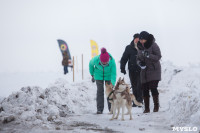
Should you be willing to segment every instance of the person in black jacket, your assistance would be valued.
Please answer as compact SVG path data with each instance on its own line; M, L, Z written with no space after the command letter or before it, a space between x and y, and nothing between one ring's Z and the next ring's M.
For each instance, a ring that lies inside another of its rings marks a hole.
M137 32L133 37L133 39L130 45L126 46L125 50L122 57L120 61L120 65L121 73L127 74L126 73L125 67L127 62L128 62L129 76L132 88L133 93L135 96L137 101L141 103L143 102L141 86L140 75L140 68L137 64L137 55L138 51L137 44L139 40L139 35ZM133 102L133 107L137 107L136 106Z

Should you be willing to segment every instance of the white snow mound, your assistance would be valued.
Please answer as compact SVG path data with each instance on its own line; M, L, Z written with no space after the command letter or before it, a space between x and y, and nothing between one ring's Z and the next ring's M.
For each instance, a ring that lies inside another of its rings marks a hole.
M78 114L90 112L94 111L95 102L96 90L90 85L86 82L82 83L74 83L69 84L66 80L59 79L54 85L47 88L45 90L37 86L33 87L24 87L18 92L12 94L8 97L3 100L0 105L0 118L1 122L6 123L8 118L11 119L10 117L14 117L13 121L14 120L25 122L31 122L35 125L44 124L49 122L58 120L62 117L66 117L68 115L72 113L80 113Z
M189 125L199 126L200 124L200 67L193 67L191 68L186 68L175 76L172 81L170 85L171 88L170 88L172 96L169 103L169 112L171 117L170 118L171 123L173 124L182 126Z

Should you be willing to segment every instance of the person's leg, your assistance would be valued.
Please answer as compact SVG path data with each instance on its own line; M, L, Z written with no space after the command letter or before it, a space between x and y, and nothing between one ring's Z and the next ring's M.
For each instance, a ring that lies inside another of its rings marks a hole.
M107 97L108 110L110 111L111 107L111 103L109 101ZM109 86L111 82L112 81L105 81L105 85L107 83Z
M132 91L135 97L137 97L136 83L136 80L134 71L129 70L129 76L132 89ZM133 107L134 107L138 106L134 104L134 103L133 101Z
M64 74L66 74L66 67L64 65Z
M96 80L97 88L97 113L100 112L98 113L102 113L104 108L104 81L102 80Z
M149 99L150 95L149 94L149 84L147 83L143 83L142 86L143 93L143 97L144 101L145 109L143 113L149 113L150 112L149 103L150 102Z
M151 81L149 86L152 94L154 104L154 108L153 112L158 112L159 108L159 93L157 88L158 86L159 81L155 80L157 81Z
M143 103L143 94L141 86L140 73L137 73L137 82L135 83L137 83L136 87L137 85L136 89L137 87L137 95L136 100L141 103Z
M68 73L68 66L66 66L66 73Z

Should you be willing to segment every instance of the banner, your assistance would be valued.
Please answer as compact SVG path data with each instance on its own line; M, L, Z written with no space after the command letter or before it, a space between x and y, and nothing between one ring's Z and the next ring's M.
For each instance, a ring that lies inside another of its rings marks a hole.
M66 42L62 40L58 39L57 42L58 40L59 47L61 51L61 53L64 53L62 52L66 51L69 57L69 66L72 66L72 62L71 59L72 61L71 56L69 49L69 48ZM62 54L62 55L63 55L64 54Z
M92 58L98 55L99 55L98 46L96 42L92 40L90 40L91 46L91 54Z

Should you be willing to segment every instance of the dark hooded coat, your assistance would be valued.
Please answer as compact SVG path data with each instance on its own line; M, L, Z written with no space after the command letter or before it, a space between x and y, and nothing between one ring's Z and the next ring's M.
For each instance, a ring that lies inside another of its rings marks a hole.
M145 83L156 80L160 81L161 79L161 67L160 60L162 56L161 57L161 52L159 46L155 43L155 39L153 35L151 34L149 34L147 41L144 45L144 47L139 41L138 43L138 47L139 49L137 59L140 63L141 61L145 62L146 66L146 68L141 70L141 74L140 72L141 78L141 83ZM149 53L149 57L145 57L144 55L144 51L147 51Z

